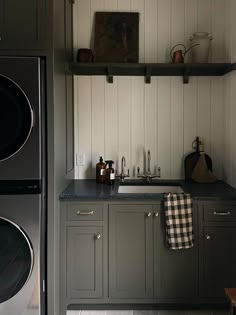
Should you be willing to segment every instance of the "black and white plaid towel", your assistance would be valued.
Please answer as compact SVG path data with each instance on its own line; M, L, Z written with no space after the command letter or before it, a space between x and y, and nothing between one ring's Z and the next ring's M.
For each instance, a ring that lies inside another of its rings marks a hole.
M192 212L192 199L190 194L186 194L182 193L178 194L173 193L164 194L164 201L166 221L166 231L167 245L172 249L180 249L189 248L193 247L194 239L193 229Z

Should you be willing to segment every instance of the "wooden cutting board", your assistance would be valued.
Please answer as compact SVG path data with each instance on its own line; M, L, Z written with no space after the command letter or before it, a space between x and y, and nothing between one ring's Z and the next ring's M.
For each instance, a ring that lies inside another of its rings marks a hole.
M196 147L196 151L189 154L185 157L184 161L185 179L186 180L192 180L192 173L195 166L200 156L199 147L199 138L197 137L195 141L196 141L197 145ZM212 160L209 155L205 154L205 158L207 166L210 171L212 171Z

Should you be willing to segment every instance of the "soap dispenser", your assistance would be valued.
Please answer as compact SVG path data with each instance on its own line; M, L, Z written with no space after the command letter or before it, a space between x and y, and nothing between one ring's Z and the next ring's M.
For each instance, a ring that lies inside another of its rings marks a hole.
M106 181L106 165L103 161L102 155L101 157L100 155L99 161L96 165L96 182L99 183L105 183Z
M109 185L113 185L115 180L115 172L113 166L112 168L112 164L115 162L111 160L107 160L105 161L108 166L108 168L106 170L106 183Z

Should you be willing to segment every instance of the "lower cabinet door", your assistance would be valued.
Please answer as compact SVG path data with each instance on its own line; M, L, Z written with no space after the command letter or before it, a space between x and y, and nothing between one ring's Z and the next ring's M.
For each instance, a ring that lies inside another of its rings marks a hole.
M194 206L193 213L194 246L192 248L172 250L166 244L166 223L164 213L162 210L161 221L161 229L154 228L154 244L155 252L154 263L155 279L156 283L155 290L156 288L155 296L159 297L162 299L179 299L185 301L192 298L196 298L198 291L198 245L197 210Z
M153 216L152 205L110 205L109 210L109 293L109 297L114 298L126 299L133 298L148 298L153 297L153 240L152 236L153 226Z
M103 298L103 231L101 226L97 227L93 226L91 227L67 227L67 254L66 252L67 259L67 298Z
M202 253L200 253L201 263L201 285L200 294L205 297L214 298L224 298L225 295L224 290L225 287L236 287L236 268L235 270L236 262L236 228L219 226L217 227L207 227L203 228L203 244Z

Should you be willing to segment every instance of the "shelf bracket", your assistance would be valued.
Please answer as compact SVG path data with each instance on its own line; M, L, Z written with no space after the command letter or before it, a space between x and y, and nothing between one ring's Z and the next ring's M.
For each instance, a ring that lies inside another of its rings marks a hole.
M152 67L148 66L145 68L145 82L146 84L150 84L151 83L151 79Z
M183 84L188 84L189 82L189 77L190 71L188 69L184 69L183 74Z
M112 72L110 67L107 67L107 82L109 83L113 83L113 77Z

